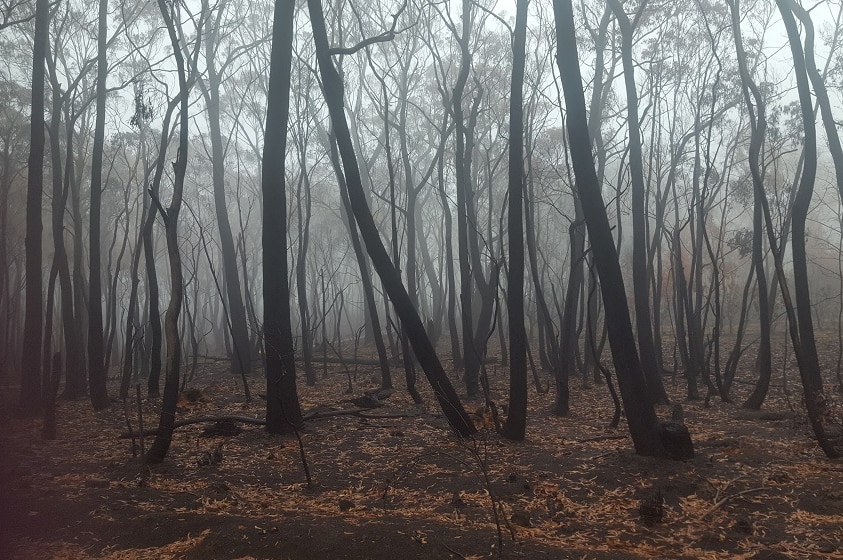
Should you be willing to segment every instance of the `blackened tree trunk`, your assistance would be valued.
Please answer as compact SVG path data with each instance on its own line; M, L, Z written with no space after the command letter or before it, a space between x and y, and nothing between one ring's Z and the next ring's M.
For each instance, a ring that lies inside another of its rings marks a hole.
M313 366L313 351L310 313L307 295L307 256L309 245L309 227L312 211L310 184L305 165L306 153L305 149L300 149L301 174L297 196L297 212L299 220L299 245L296 263L296 284L299 313L301 325L301 349L305 373L305 378L308 385L315 385L316 378Z
M184 290L177 224L182 204L184 181L187 166L189 107L188 85L185 64L170 7L165 0L158 0L158 6L166 25L176 62L179 85L180 104L179 127L179 146L177 158L173 164L174 178L173 192L171 202L166 211L160 210L164 221L170 272L170 282L171 296L165 315L166 359L165 381L158 429L155 439L146 456L146 460L151 463L159 463L163 461L169 449L173 434L178 396L182 348L179 333L179 317L183 302Z
M735 0L730 2L731 20L745 106L750 118L751 134L748 158L753 183L754 203L752 252L752 267L756 274L759 299L759 320L760 336L757 360L759 377L752 392L742 406L749 409L760 409L768 390L772 374L771 339L771 321L764 261L764 251L763 242L764 228L762 198L764 192L761 151L767 124L765 103L760 91L748 71L741 33L740 24L739 1ZM734 353L738 350L742 336L739 334Z
M578 335L576 326L578 311L579 296L583 277L584 237L585 232L575 220L569 225L570 253L570 270L561 319L558 364L556 372L556 395L553 412L557 416L567 416L569 412L569 401L570 397L569 382L572 373L576 368L575 357L577 350ZM574 204L581 208L581 203L577 200Z
M44 97L46 52L49 34L49 1L37 0L36 7L32 77L30 150L28 164L26 212L25 263L26 274L24 330L21 366L21 383L20 406L23 411L36 411L41 404L41 355L43 312L42 273L42 208L45 132Z
M262 240L263 262L264 338L266 359L267 405L266 414L267 430L272 433L288 433L297 429L302 423L300 406L296 386L296 370L290 314L290 294L288 282L287 244L286 169L285 156L288 130L294 10L295 0L275 0L271 58L263 157L262 193L263 199L263 225Z
M422 321L412 304L398 272L392 262L379 236L378 230L367 204L357 161L343 107L343 85L331 59L321 0L308 0L308 5L324 95L330 114L343 164L350 200L355 218L372 262L408 336L414 352L432 387L443 413L456 433L462 437L475 433L476 429L449 380L427 335Z
M149 345L148 345L149 371L147 382L147 389L149 397L157 397L160 393L160 381L162 346L162 333L159 300L159 290L157 272L155 261L154 224L159 209L152 203L142 227L142 234L146 274L147 296L148 304L146 309L148 316ZM158 200L161 182L166 161L166 154L171 132L170 128L172 116L181 103L181 93L169 103L163 121L159 141L155 172L150 190L150 195L153 200ZM188 87L194 82L192 75Z
M110 368L111 360L118 327L118 314L117 310L118 304L118 286L123 259L127 248L130 234L129 227L130 210L129 206L130 192L127 187L124 198L124 210L115 218L114 227L114 235L106 269L109 276L108 284L109 288L106 298L106 327L104 331L105 339L105 349L104 366L107 373ZM125 218L126 223L120 249L115 259L112 260L113 254L113 248L116 243L116 237L120 222ZM141 159L138 153L133 173L137 172L137 165Z
M527 374L526 335L524 315L524 268L525 264L523 212L524 168L523 84L524 80L528 0L517 0L516 17L513 41L513 64L511 80L510 98L508 193L509 198L508 217L509 257L508 266L507 301L510 353L510 381L509 412L501 434L510 439L523 440L525 436L527 405Z
M108 0L99 0L98 27L96 106L95 128L92 157L90 199L89 244L88 349L88 373L90 397L94 410L101 410L107 407L109 402L106 384L107 376L105 365L102 308L101 265L101 196L103 188L102 174L105 127L105 113L107 66L106 53L108 6Z
M823 76L817 68L814 53L814 28L809 12L793 0L785 0L783 4L792 11L804 26L805 34L805 47L804 54L806 65L806 70L811 82L820 110L829 150L835 170L836 183L841 197L843 197L843 149L839 138L837 122L834 117L828 93ZM839 33L839 27L834 32ZM826 64L831 63L831 57Z
M530 174L528 180L529 190L525 189L528 195L525 199L524 209L527 252L538 314L537 320L539 335L539 349L542 363L553 371L554 376L557 380L561 378L560 367L560 352L559 343L551 316L550 309L545 296L538 265L537 232L535 220L535 214L532 202L533 184L534 175ZM549 352L543 351L546 345L550 347Z
M360 273L366 303L368 319L372 327L372 334L378 355L378 361L381 372L381 388L392 388L391 373L374 295L374 289L361 242L350 201L347 192L347 187L341 165L340 157L337 149L335 136L331 133L329 137L330 147L330 156L340 187L340 194L347 226ZM408 389L415 402L419 402L421 399L414 387L409 383Z
M220 241L223 274L225 281L225 295L230 322L232 344L231 367L232 373L239 376L248 375L251 371L251 356L246 316L246 309L241 289L235 246L229 219L225 188L225 152L221 129L220 100L221 78L216 62L218 41L218 31L215 26L211 26L205 42L205 56L207 68L207 86L201 88L206 103L210 137L212 177L215 210ZM222 1L217 7L217 23L227 8L227 1ZM207 0L203 4L207 7Z
M792 215L792 249L794 276L794 285L799 342L798 346L801 357L799 365L809 419L818 443L829 458L840 458L840 451L828 435L825 424L829 406L824 391L814 333L806 245L806 223L815 182L817 169L817 144L815 119L804 54L795 19L785 0L776 0L787 31L792 54L803 122L805 163L800 183L793 202Z
M472 272L469 249L468 217L469 191L471 187L470 163L471 157L470 149L466 147L468 133L463 108L463 97L471 66L470 41L471 3L467 0L462 1L462 34L460 38L460 70L453 91L452 98L456 137L456 180L458 257L460 282L459 297L463 350L464 379L468 396L474 396L480 391L479 376L480 366L478 352L474 342L474 337Z
M162 366L162 333L159 290L155 255L154 226L157 208L152 207L146 219L143 230L143 241L146 278L148 321L147 326L149 334L148 352L149 370L147 381L147 392L150 397L156 397L160 395L160 374ZM152 190L153 196L158 197L160 181L154 181ZM164 152L159 157L164 157ZM159 164L163 167L163 161Z
M132 252L132 258L129 271L130 281L130 289L124 333L124 344L123 363L121 369L120 399L125 401L128 397L136 345L141 341L139 336L136 341L135 325L139 308L138 301L138 291L140 279L138 274L141 254L143 247L143 229L147 217L154 207L144 192L141 209L140 225L136 243ZM152 115L150 108L145 104L143 86L137 86L135 98L135 111L130 123L138 128L139 136L138 147L140 159L144 160L144 177L147 177L146 146L146 134L149 122Z
M557 61L568 111L568 136L577 187L594 253L595 262L600 278L601 290L606 310L610 346L630 431L637 454L652 456L687 456L691 446L690 437L680 443L685 453L679 453L667 448L651 401L647 392L646 380L637 354L620 264L593 163L575 36L573 11L571 0L554 0L557 47Z
M632 56L633 34L638 22L646 7L646 1L639 6L634 20L630 22L619 0L608 0L618 21L622 36L622 47L621 51L627 102L627 124L629 139L629 162L631 179L633 244L632 269L638 348L650 398L656 404L666 404L668 400L662 381L653 334L650 302L649 261L647 250L647 230L648 210L646 205L645 186L637 91L634 74L634 65Z
M50 133L52 168L52 227L55 261L58 268L58 278L61 291L61 313L64 341L65 369L67 373L65 385L65 397L73 399L82 397L85 392L84 380L85 376L84 352L81 345L73 302L74 297L68 256L64 241L64 219L69 191L62 179L62 167L60 137L60 126L62 98L54 62L50 53L47 54L47 64L50 74L51 87L53 88Z
M121 380L119 398L124 401L128 398L130 385L135 347L141 340L138 336L136 341L135 325L138 309L138 291L140 280L138 274L140 257L142 249L142 236L139 232L136 245L133 250L130 268L130 289L124 334L124 344L123 363L121 367ZM141 219L141 227L150 209L149 205L144 197Z

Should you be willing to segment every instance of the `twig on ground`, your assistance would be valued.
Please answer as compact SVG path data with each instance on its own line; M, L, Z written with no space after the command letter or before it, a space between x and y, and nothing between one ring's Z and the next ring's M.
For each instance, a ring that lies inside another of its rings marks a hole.
M718 509L727 502L732 499L743 495L759 491L766 490L769 488L761 486L763 487L752 488L744 490L724 497L715 502L716 503L699 518L703 520L707 518Z

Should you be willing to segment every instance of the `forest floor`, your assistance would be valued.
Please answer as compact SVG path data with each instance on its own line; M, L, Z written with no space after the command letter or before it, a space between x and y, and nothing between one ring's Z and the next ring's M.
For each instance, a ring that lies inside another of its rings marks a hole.
M131 440L119 437L127 429L124 405L115 401L110 409L95 414L87 401L59 402L59 440L42 441L39 421L12 418L8 411L0 423L0 558L14 560L69 559L346 559L547 558L551 559L740 558L764 560L843 557L843 462L824 459L813 438L800 401L798 375L791 370L786 393L779 370L762 413L750 413L720 400L685 402L682 383L666 385L675 402L682 402L697 456L685 462L635 456L624 420L617 429L607 428L613 409L605 386L571 381L571 415L565 418L552 417L553 390L541 395L531 386L527 441L518 443L504 440L487 427L472 441L455 439L434 404L416 407L401 386L371 418L339 416L309 421L300 435L314 484L308 487L296 438L271 436L259 425L244 425L237 436L202 437L206 423L178 428L165 463L147 468L133 453ZM189 386L203 390L203 400L181 406L177 419L232 414L262 418L265 404L259 397L245 405L239 380L226 372L225 362L207 361ZM345 394L348 381L342 368L334 365L315 387L299 386L303 410L354 408L347 400L374 386L374 368L359 367L353 395ZM650 502L663 495L663 519L648 523L640 514L641 504ZM733 397L738 404L751 390L751 367L740 373ZM490 374L496 395L506 394L506 369L491 365ZM157 425L157 401L143 401L145 427ZM249 379L253 396L264 391L259 375ZM427 403L435 403L422 375L418 382ZM135 400L127 407L132 426L138 427ZM499 505L500 540L490 494ZM660 417L670 417L670 407L659 407ZM219 447L222 461L208 464ZM483 403L467 402L473 410Z

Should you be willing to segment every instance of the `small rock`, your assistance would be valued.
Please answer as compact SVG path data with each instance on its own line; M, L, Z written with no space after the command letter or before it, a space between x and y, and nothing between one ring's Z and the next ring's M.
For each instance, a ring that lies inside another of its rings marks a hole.
M662 523L664 516L664 498L660 490L657 490L655 494L642 499L639 506L639 515L641 520L646 526L651 527L658 523Z
M218 495L228 495L231 491L230 487L226 484L221 482L216 482L210 484L207 489L212 493Z
M754 531L752 524L750 521L744 518L740 518L733 524L732 529L737 532L748 535L753 535Z
M521 511L516 511L511 516L510 520L513 524L518 525L524 527L531 527L532 525L531 517L528 513Z
M830 542L822 542L818 544L817 549L820 553L829 554L833 553L837 551L837 546Z
M339 509L344 512L349 510L354 507L354 503L350 500L346 499L340 499L338 503Z

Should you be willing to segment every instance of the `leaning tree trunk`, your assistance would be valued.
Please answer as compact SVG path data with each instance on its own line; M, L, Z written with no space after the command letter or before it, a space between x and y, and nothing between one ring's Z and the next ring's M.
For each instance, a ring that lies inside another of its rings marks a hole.
M357 227L348 195L344 177L334 135L330 133L330 155L336 176L340 184L340 192L344 215L361 277L369 322L372 326L372 334L376 347L381 375L381 388L392 388L391 373L374 295L374 289L371 276L366 262L364 250L360 241ZM415 401L418 395L414 388L409 390Z
M582 204L589 236L591 240L605 306L610 342L617 377L630 431L636 452L642 455L686 458L693 455L692 443L687 432L666 438L668 433L659 423L647 391L646 380L637 353L620 264L593 162L588 133L585 104L576 45L573 10L571 0L554 0L557 47L557 61L568 111L568 135L577 188Z
M461 436L469 436L477 431L465 410L447 376L426 333L421 319L412 304L400 276L392 262L379 236L378 230L367 204L357 161L343 107L343 84L332 62L321 0L308 0L317 58L322 79L324 97L327 103L343 164L352 209L365 244L374 266L403 326L407 333L415 354L431 385L442 410L455 432Z

